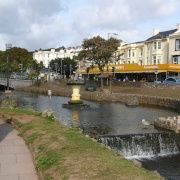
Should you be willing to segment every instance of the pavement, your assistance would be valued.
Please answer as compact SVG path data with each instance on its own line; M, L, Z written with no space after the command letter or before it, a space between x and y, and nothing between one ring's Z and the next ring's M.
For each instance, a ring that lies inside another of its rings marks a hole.
M39 179L36 171L32 155L30 151L26 145L23 139L17 135L20 133L9 124L4 123L1 119L0 122L0 180L37 180Z

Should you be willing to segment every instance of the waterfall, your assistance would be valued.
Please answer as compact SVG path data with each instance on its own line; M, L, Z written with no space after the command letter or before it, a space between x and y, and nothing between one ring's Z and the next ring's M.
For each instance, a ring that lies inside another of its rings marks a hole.
M145 157L150 156L154 156L175 154L179 153L178 146L177 148L178 136L174 133L154 133L152 134L141 134L121 135L103 136L99 136L98 141L106 145L106 146L110 146L113 150L119 153L128 158L130 157L145 156Z

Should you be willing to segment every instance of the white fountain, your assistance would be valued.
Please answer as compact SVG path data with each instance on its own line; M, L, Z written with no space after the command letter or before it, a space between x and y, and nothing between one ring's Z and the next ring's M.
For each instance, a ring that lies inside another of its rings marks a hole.
M72 80L74 81L70 80L72 81L67 82L67 85L70 85L72 87L72 91L73 91L71 100L67 103L69 104L64 104L61 106L65 108L76 109L80 109L89 108L90 106L86 104L84 104L82 100L80 98L81 94L80 96L80 89L82 85L85 85L85 82L83 81L76 81Z

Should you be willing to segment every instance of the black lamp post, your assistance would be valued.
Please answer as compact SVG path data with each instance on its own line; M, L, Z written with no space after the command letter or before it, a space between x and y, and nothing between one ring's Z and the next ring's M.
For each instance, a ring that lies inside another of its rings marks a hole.
M64 79L65 79L66 67L66 65L64 65Z
M72 65L70 63L70 79L71 77Z
M9 61L10 50L12 46L12 44L5 44L6 46L6 50L8 54L7 59L7 90L9 90L9 68L10 62L9 64L10 59Z
M19 64L19 65L21 72L21 80L22 78L22 72L23 64Z

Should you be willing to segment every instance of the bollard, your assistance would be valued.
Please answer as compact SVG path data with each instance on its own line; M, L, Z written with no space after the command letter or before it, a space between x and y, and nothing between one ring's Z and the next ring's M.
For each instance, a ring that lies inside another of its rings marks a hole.
M50 90L48 90L48 95L50 98L51 100L52 91Z

